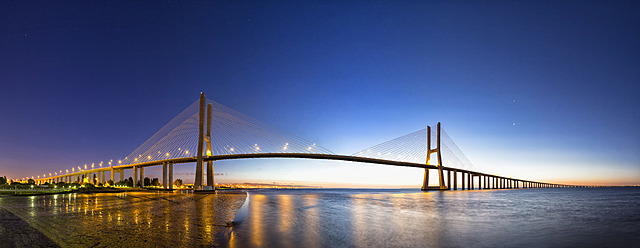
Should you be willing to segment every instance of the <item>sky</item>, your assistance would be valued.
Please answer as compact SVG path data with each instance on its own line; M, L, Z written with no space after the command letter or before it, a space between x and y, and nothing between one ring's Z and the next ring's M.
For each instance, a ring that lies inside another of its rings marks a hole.
M0 15L0 174L12 178L27 177L126 156L205 92L207 97L256 119L316 143L338 154L350 154L439 122L479 171L517 178L558 183L590 185L640 185L640 13L640 2L632 1L340 1L18 1L3 1ZM423 170L377 165L330 161L283 159L256 159L215 162L217 182L271 182L342 187L415 187L421 185ZM194 164L177 165L175 178L193 182ZM159 177L161 168L148 168L146 174Z

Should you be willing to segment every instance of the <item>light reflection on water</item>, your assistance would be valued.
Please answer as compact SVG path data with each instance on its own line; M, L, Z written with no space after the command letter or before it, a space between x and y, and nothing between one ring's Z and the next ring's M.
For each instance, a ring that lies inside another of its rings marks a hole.
M589 246L631 246L640 240L640 192L637 188L615 189L548 189L423 192L412 190L274 190L251 191L245 215L235 227L228 246L235 247L440 247L466 247L470 246L489 247L540 246L544 247Z
M614 188L610 189L548 189L424 192L410 190L255 190L246 198L244 193L222 193L209 195L135 192L121 193L75 194L0 198L0 207L15 215L63 247L113 246L117 247L176 246L283 247L466 247L470 246L491 247L540 246L544 247L617 246L635 246L640 240L640 190L636 188ZM231 228L226 227L245 200L249 199L236 217L237 224Z
M6 209L62 247L89 247L93 246L108 247L157 247L174 246L178 247L191 246L195 247L217 245L215 234L226 228L227 223L232 221L235 214L247 197L244 192L208 194L189 194L128 192L126 193L106 193L32 196L28 197L2 197L0 208Z

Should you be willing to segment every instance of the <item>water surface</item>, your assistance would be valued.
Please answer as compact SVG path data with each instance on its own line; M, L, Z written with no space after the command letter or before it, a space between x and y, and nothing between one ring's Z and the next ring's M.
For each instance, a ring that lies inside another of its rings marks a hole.
M209 246L252 247L523 247L633 247L640 243L640 190L636 188L588 188L584 189L537 189L425 192L414 190L307 189L303 190L264 190L220 192L213 194L190 194L141 192L49 195L43 196L12 196L0 197L0 247L205 247Z
M250 192L248 201L236 218L240 224L234 226L229 245L233 247L471 247L632 247L640 244L640 190L636 188L589 188L585 189L540 189L422 192L418 190L267 190Z

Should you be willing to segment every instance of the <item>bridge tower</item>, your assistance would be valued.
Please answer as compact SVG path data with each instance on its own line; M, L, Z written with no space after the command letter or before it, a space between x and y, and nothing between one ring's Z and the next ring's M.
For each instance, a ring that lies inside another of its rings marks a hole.
M202 91L200 95L199 110L199 127L198 144L197 153L196 172L194 186L194 190L202 190L203 168L203 149L204 119L204 115L205 97Z
M213 161L207 161L207 186L203 186L203 182L204 160L203 156L205 152L204 149L204 141L208 142L207 143L207 147L206 154L207 157L212 155L211 140L211 128L212 110L212 106L210 103L207 107L207 120L206 137L204 132L205 104L205 97L204 93L200 93L199 120L199 129L198 144L197 159L195 181L194 186L194 190L215 190L215 187L213 179Z
M431 149L431 127L427 125L427 155L426 164L429 165L430 159L432 153L437 153L437 157L438 163L437 163L439 182L439 188L429 188L428 184L429 178L429 168L425 168L425 171L423 183L422 190L430 190L437 189L442 190L446 190L449 188L445 184L444 179L444 175L442 167L441 144L441 125L438 121L437 128L437 133L436 148Z
M207 148L206 155L207 157L212 155L212 141L211 137L212 119L212 104L208 104L207 109L207 128L206 135L204 138L207 144ZM213 161L208 160L210 161L207 161L207 186L203 188L206 190L215 190L213 170Z

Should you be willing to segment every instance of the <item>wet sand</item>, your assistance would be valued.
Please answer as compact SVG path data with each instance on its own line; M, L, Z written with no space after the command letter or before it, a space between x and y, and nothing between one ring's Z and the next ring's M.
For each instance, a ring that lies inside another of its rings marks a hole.
M56 247L107 247L176 246L180 247L191 246L226 246L225 236L217 233L226 233L235 215L246 199L246 193L238 191L222 191L214 194L188 194L157 192L137 192L47 195L41 196L8 196L0 197L0 246L19 247Z

